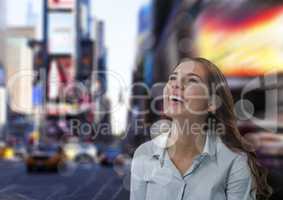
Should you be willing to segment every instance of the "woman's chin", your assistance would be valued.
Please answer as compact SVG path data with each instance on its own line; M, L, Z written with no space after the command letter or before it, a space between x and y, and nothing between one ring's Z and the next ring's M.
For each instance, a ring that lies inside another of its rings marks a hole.
M167 107L165 111L164 109L164 114L168 117L173 118L177 118L183 116L184 113L181 111L175 110L177 109L173 109L169 107L168 108Z

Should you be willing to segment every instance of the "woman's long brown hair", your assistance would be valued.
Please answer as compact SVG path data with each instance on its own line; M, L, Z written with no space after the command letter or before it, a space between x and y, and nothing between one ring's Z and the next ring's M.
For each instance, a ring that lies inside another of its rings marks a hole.
M230 149L235 152L245 152L248 157L248 164L253 177L253 181L254 185L250 192L256 191L256 199L260 200L267 199L271 196L272 192L272 188L268 185L267 180L267 176L268 172L261 164L257 159L254 147L241 135L237 126L236 116L234 108L234 103L232 95L225 78L223 74L215 64L205 58L197 57L191 58L185 58L181 60L181 63L187 60L195 61L205 67L208 73L207 77L209 88L213 85L217 85L217 89L214 94L221 98L222 101L220 107L216 109L213 115L209 115L210 117L214 117L214 122L224 124L225 128L225 134L221 134L220 137L223 143Z

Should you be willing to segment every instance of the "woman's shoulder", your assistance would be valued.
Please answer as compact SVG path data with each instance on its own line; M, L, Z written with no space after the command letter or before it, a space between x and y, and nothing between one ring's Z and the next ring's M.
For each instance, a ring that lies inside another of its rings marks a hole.
M156 154L156 153L160 153L165 147L167 141L168 135L166 132L165 134L161 134L154 137L150 140L143 143L135 150L134 155L135 156L139 155L148 156L152 156Z
M136 150L134 152L134 156L132 157L143 156L148 156L152 155L153 151L154 151L153 149L154 147L153 142L154 141L151 140L147 141L138 146Z
M235 149L229 147L221 141L218 144L218 157L220 157L223 161L227 162L230 161L230 163L239 162L243 164L247 163L248 155L247 153L241 150Z
M131 170L132 168L132 173L136 173L143 177L146 175L145 171L145 167L150 165L151 156L153 151L152 148L153 145L151 140L141 144L134 152L134 153L131 164L132 165Z
M238 176L238 178L245 179L249 179L251 176L250 168L248 162L248 154L245 152L239 150L233 149L229 148L231 147L226 146L223 142L220 146L217 156L218 165L222 172L226 172L228 176Z

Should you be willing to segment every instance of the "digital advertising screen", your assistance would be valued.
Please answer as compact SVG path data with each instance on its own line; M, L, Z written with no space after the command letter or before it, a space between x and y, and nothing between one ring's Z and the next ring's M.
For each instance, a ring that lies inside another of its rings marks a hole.
M194 45L197 55L210 59L219 66L226 76L239 77L246 77L262 75L268 73L279 72L283 72L283 4L260 3L253 3L246 1L236 1L233 3L212 4L203 8L200 14L197 18L194 24Z
M49 14L48 34L49 36L48 40L49 42L48 47L50 55L51 54L74 54L75 50L75 43L76 45L75 35L76 31L75 26L75 17L74 13L60 12L54 12Z

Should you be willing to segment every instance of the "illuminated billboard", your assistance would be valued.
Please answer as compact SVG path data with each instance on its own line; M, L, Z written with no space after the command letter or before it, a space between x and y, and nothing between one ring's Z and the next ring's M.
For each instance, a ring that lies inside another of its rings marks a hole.
M51 10L59 9L63 9L74 10L76 4L76 0L48 0L48 8Z
M49 16L49 25L48 29L49 33L48 32L49 37L48 42L49 40L48 49L50 54L73 54L75 51L75 15L72 13L60 12L62 13L59 12L55 13L50 13Z
M90 30L91 26L90 28L90 1L88 0L80 0L79 3L79 7L78 5L79 11L79 16L80 32L81 30L80 36L83 38L89 38Z
M272 71L283 72L283 3L275 5L267 4L262 5L248 2L250 3L242 3L238 5L236 3L232 6L226 3L216 4L204 7L194 24L194 45L197 55L210 59L219 66L226 76L258 76Z

